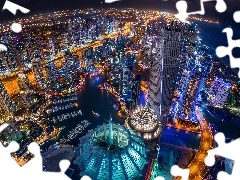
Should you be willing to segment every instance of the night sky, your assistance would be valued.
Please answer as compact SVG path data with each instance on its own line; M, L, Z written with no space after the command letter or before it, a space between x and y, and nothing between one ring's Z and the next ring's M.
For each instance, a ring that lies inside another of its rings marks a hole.
M114 7L118 8L127 7L143 8L175 12L177 12L175 5L178 0L164 0L166 1L160 0L124 0L117 2L109 4L105 4L103 0L46 0L9 0L15 3L30 9L30 14L25 15L18 11L16 16L19 17L26 16L39 13L50 12L56 10L69 9L73 9L91 7L96 8L104 6L105 7ZM228 8L226 12L222 13L218 13L215 8L216 1L209 2L205 2L205 8L206 12L205 16L217 19L225 23L228 22L234 22L232 16L235 11L240 9L240 0L225 0ZM193 11L200 10L200 0L187 0L188 6L188 11ZM14 15L6 10L1 13L0 21L7 19L15 19ZM0 4L3 8L4 0Z

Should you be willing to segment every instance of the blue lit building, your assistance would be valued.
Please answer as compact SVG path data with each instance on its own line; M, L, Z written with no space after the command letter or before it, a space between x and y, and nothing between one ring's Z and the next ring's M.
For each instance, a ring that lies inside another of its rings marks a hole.
M210 71L209 66L209 64L205 65L198 68L196 68L190 72L188 77L186 79L186 83L183 89L185 90L181 93L181 97L178 102L177 106L177 115L178 117L191 120L194 115L194 112L198 96L202 89L205 83L207 76Z
M110 120L109 124L105 124L96 128L96 129L89 131L84 137L80 138L80 142L79 146L75 150L76 154L76 158L74 163L79 165L81 171L80 176L87 175L92 179L97 180L141 180L144 176L144 171L145 167L148 163L148 150L145 145L143 140L132 131L127 130L124 126L112 123L110 116Z
M210 89L208 93L208 99L210 103L210 105L220 107L222 107L225 103L230 92L231 86L232 88L232 83L229 81L224 79L224 78L217 76L214 80Z
M51 87L55 86L56 81L57 83L58 76L58 72L54 62L52 60L46 67L47 76L49 85Z
M6 63L7 69L12 71L16 69L17 68L17 64L14 52L12 46L13 48L13 39L9 37L2 37L1 42L3 44L7 47L7 51L1 52L2 55L1 56Z

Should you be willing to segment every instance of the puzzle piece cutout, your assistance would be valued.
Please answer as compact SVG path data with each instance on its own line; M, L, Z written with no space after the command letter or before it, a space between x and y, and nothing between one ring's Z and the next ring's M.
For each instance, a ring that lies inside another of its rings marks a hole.
M6 1L4 5L2 10L7 10L11 12L12 14L16 15L17 10L19 10L23 13L29 13L30 11L30 10L25 8L21 6L11 2L7 0ZM22 27L21 24L17 23L13 23L11 27L11 30L17 33L21 32L22 31ZM5 45L0 44L1 47L0 48L1 51L2 49L6 51L7 51L7 49Z
M11 30L14 32L19 33L22 31L22 27L21 24L17 23L13 23L11 26ZM7 47L3 44L0 44L0 51L7 51Z
M0 51L7 51L7 47L3 44L0 44Z
M88 176L84 175L81 179L82 180L93 180Z
M236 11L233 15L234 20L236 23L240 23L240 11Z
M226 28L221 32L225 32L227 37L228 45L228 47L222 46L218 46L216 49L216 55L220 58L222 58L228 55L229 56L230 64L231 68L240 68L240 58L235 58L233 57L232 52L233 48L238 47L240 48L240 39L236 40L233 40L233 30L230 28ZM240 70L238 73L238 77L240 78ZM240 20L240 17L238 17L238 20Z
M22 27L21 24L17 23L13 23L11 26L11 30L17 33L18 33L22 31Z
M200 0L201 9L200 11L190 12L188 14L187 9L187 2L185 0L181 0L176 3L176 9L178 10L178 14L175 14L175 18L176 16L180 21L185 22L186 22L187 17L190 15L198 14L200 15L204 15L205 13L204 2L212 1L216 1L216 4L215 9L220 13L225 12L227 8L226 3L225 4L224 0Z
M217 176L217 179L220 180L238 180L240 176L240 153L239 155L240 147L240 140L239 138L230 142L231 143L225 143L225 137L223 133L217 133L214 137L215 141L218 143L218 147L208 150L208 154L204 161L207 166L213 166L215 163L215 158L216 154L218 156L224 157L228 159L234 160L234 163L231 175L223 171L220 171Z
M181 168L177 165L173 165L171 168L171 172L172 176L176 176L174 177L179 176L183 177L182 178L182 180L188 180L190 172L190 170L188 169L183 169Z
M2 10L7 10L11 12L12 14L16 15L17 10L19 10L23 13L25 13L25 14L30 12L30 10L21 6L11 2L12 1L6 0L5 4L4 5Z
M64 160L60 161L59 166L61 170L61 172L43 172L42 169L42 158L39 145L37 143L33 142L28 146L28 150L33 154L34 154L34 158L22 167L18 165L16 161L11 156L11 152L15 152L19 149L19 145L15 142L11 142L7 147L4 147L0 142L0 168L1 178L10 179L30 180L41 177L41 179L52 180L52 179L65 180L71 180L65 173L71 163L67 160ZM0 132L4 130L8 125L6 122L5 124L1 125L0 128ZM83 180L90 180L92 179L87 176L85 176L80 179Z
M105 3L111 3L119 1L122 1L120 0L105 0Z
M30 12L30 10L25 8L21 6L11 2L11 1L6 0L2 10L7 10L11 12L12 14L16 15L17 10L19 10L23 13L25 13L25 14ZM14 32L19 33L22 31L22 27L21 24L17 23L13 23L11 26L11 30ZM0 44L0 51L7 51L7 47L3 44Z
M164 179L166 178L162 177L159 176L154 179L155 180L166 180Z

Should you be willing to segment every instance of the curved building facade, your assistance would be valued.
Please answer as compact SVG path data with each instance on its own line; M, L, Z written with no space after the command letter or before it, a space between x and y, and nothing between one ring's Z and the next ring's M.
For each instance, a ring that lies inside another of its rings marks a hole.
M125 125L128 129L135 130L135 131L139 136L145 140L154 140L158 139L162 131L162 126L158 120L157 116L154 112L154 110L149 108L145 106L146 107L139 107L134 110L131 116L126 119L125 124Z
M148 150L145 145L143 140L133 132L128 130L124 126L117 124L113 124L111 120L110 123L98 127L94 130L89 131L84 137L80 138L80 142L79 146L75 149L76 153L76 159L74 163L79 165L81 172L80 176L87 175L92 179L95 180L140 180L143 175L144 168L147 163L148 165Z

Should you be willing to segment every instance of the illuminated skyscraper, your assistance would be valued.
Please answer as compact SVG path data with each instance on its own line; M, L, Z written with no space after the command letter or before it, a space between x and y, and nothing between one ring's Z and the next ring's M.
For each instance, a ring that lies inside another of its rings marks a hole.
M121 66L119 58L114 58L116 57L112 58L111 57L110 66L111 69L110 74L110 83L113 88L115 88L115 91L118 92L119 88L120 74Z
M0 93L1 91L0 96L0 117L1 121L5 121L10 118L15 111L16 109L6 90L3 84L0 81Z
M132 73L129 67L124 65L125 66L121 67L120 72L119 90L119 94L123 96L129 96L130 98L131 92L132 77Z
M191 119L194 113L196 103L198 95L203 86L204 80L203 76L201 72L194 72L191 76L189 82L188 80L188 85L183 95L183 99L181 103L180 101L179 115L181 118L190 119Z
M7 51L5 52L6 51L1 52L2 55L1 56L3 60L4 61L6 62L6 66L8 70L12 71L16 69L17 68L17 64L15 56L13 49L13 42L12 38L8 37L3 37L1 43L5 45L7 47Z
M48 63L46 67L47 76L48 82L50 86L51 87L55 86L58 78L59 73L54 62L52 61Z
M37 85L36 83L36 85L42 89L46 89L47 87L46 79L44 77L42 69L41 63L37 58L36 60L32 62L34 71L34 73L36 80Z
M63 33L61 36L62 38L63 48L65 51L69 48L68 41L68 34L67 33Z
M31 60L28 55L26 48L27 50L27 48L22 41L19 41L21 40L16 38L14 41L13 52L14 52L16 61L19 69L23 69L25 70L31 68Z
M144 174L143 170L145 166L148 162L148 150L145 145L142 139L133 132L128 130L123 126L116 124L112 123L110 116L109 124L105 124L95 129L88 132L84 137L80 138L80 142L79 147L76 148L76 159L74 163L79 165L81 172L80 176L87 175L92 179L97 180L120 180L141 179Z
M147 104L149 108L153 109L159 119L163 125L166 123L167 117L169 111L173 96L174 91L176 87L176 83L179 70L180 67L184 67L185 61L182 60L181 56L183 44L183 33L186 28L184 24L177 22L173 22L170 24L164 23L160 25L158 40L156 47L152 47L152 52L154 52L154 56L152 64L152 68L151 72L150 83L148 99L148 103Z
M0 54L0 72L1 74L5 72L6 72L7 69L3 59L1 56L1 51Z
M222 107L226 101L229 94L230 93L231 83L224 79L220 77L216 77L210 89L209 94L209 100L211 105L213 106L217 106Z

